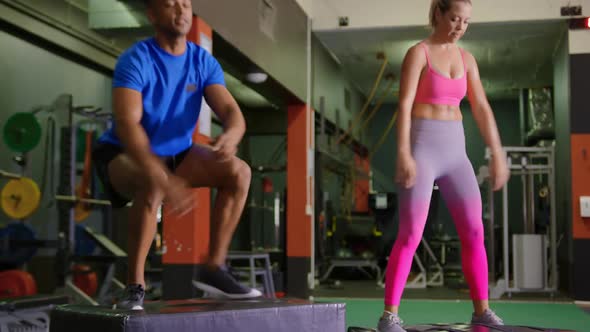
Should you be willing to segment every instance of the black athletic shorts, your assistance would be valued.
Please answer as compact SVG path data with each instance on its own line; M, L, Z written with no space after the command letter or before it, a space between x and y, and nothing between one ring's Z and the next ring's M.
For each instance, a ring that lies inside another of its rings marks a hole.
M93 162L96 169L97 175L103 185L105 193L113 208L120 208L126 206L131 200L118 193L111 184L108 170L108 166L111 161L124 151L121 147L112 144L104 143L99 143L94 146L92 153ZM188 148L173 156L167 157L165 161L166 166L173 172L178 166L183 161L190 149Z

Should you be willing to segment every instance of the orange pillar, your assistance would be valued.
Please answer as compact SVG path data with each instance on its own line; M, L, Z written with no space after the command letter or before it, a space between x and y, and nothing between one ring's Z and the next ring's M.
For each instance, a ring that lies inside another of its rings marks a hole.
M310 289L308 279L310 275L312 263L313 226L312 222L313 214L313 168L309 166L313 164L311 149L313 145L313 133L312 129L313 111L304 104L293 104L288 107L287 152L287 218L286 235L287 265L286 288L288 296L293 297L308 298Z
M173 299L194 298L199 294L190 281L195 279L201 265L206 262L209 246L211 193L209 188L192 189L191 194L194 199L194 207L192 211L180 217L170 214L164 208L163 244L166 249L162 257L163 269L163 299ZM188 35L188 40L200 45L211 53L212 29L201 19L194 15L191 30ZM210 139L211 112L203 99L203 103L197 126L193 135L193 141L200 143L208 143Z
M356 169L364 173L361 175L356 174L355 187L355 212L362 212L367 213L369 210L368 198L369 192L369 180L368 176L370 171L370 163L367 155L362 156L357 153L355 153L354 157Z
M572 171L571 175L572 181L572 223L573 238L579 240L590 240L590 218L585 218L581 216L580 201L580 197L586 196L590 196L590 134L571 134L571 149Z
M590 196L590 113L587 108L590 103L590 96L587 88L590 83L590 48L587 43L573 37L572 31L569 36L570 53L566 67L569 71L568 83L563 91L569 99L569 105L570 114L562 114L561 118L570 117L567 121L570 132L571 164L571 220L571 229L572 234L571 245L568 249L567 260L571 262L569 272L562 264L559 268L560 272L567 270L569 279L572 284L570 291L573 298L579 301L590 301L590 264L588 264L588 254L590 250L590 217L583 216L580 203L580 198ZM558 144L555 149L564 148ZM590 31L586 31L587 36Z

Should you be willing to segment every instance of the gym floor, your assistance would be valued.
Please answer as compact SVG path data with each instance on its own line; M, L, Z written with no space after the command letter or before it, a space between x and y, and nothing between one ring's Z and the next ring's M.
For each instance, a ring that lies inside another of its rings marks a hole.
M547 294L540 294L513 294L511 298L505 297L498 300L491 300L491 306L505 322L511 325L534 326L540 326L551 328L567 329L582 332L590 332L590 305L576 304L569 298L563 294L558 293L552 298ZM435 287L426 289L408 289L404 291L404 296L400 308L400 315L406 325L411 325L430 323L461 323L470 321L472 309L468 292L463 289L453 289L445 287ZM339 287L321 285L314 290L313 294L315 301L332 301L346 303L346 313L347 327L354 326L361 326L374 327L383 308L383 289L379 287L372 281L349 281L343 280Z

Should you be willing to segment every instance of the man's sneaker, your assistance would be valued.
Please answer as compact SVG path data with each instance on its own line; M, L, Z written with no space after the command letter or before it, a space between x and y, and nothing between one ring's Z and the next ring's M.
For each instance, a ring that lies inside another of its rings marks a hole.
M193 285L206 293L210 296L217 298L242 299L248 299L262 296L262 293L258 290L249 288L242 285L225 269L219 268L213 270L205 268L201 271L199 280L193 280Z
M471 324L476 324L489 326L489 325L493 326L504 325L503 321L490 309L486 309L482 315L478 316L475 315L475 312L472 316L472 319Z
M407 332L402 326L403 322L397 314L386 312L385 317L381 317L378 323L377 332Z
M130 284L124 289L122 298L119 300L115 306L116 309L129 310L143 310L143 302L145 294L145 291L142 285L138 284Z

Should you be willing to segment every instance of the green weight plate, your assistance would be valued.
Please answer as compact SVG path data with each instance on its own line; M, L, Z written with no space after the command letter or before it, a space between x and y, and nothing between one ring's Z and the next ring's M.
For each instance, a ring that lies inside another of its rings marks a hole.
M34 114L30 113L20 112L21 113L16 113L9 118L6 122L3 129L3 136L5 144L13 151L23 153L30 151L37 146L41 138L41 127Z

